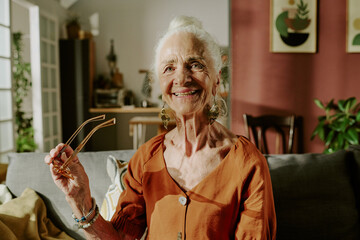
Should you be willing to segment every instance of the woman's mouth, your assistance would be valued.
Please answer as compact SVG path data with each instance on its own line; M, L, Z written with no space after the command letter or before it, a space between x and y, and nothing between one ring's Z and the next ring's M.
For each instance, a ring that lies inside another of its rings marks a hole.
M195 90L191 91L183 92L173 93L173 95L178 96L189 96L194 94L199 90Z

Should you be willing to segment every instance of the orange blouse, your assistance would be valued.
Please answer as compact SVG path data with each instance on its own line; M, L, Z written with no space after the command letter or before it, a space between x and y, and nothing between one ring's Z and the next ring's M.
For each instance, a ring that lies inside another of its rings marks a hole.
M164 149L163 143L165 134L161 134L142 145L129 162L128 171L124 179L126 189L120 196L116 211L111 221L115 229L119 229L139 240L147 226L148 228L147 239L271 239L275 239L276 227L276 219L270 175L266 160L253 144L243 137L239 137L236 143L218 166L197 185L189 191L183 191L168 173L163 155Z

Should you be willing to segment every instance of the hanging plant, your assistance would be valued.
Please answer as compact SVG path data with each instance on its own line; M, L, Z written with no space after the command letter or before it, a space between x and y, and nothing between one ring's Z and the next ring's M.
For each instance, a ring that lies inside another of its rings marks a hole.
M16 152L31 152L36 150L36 145L34 139L34 130L32 126L33 117L27 117L23 110L23 102L25 97L27 96L31 86L30 75L31 70L30 63L24 62L22 56L23 51L22 34L21 32L13 33L13 70L14 86L15 108L15 115L16 131L17 135L16 140Z

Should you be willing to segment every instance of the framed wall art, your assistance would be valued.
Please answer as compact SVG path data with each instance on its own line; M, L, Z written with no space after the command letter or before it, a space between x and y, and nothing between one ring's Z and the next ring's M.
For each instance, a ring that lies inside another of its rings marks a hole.
M315 53L317 50L317 0L271 0L270 13L270 52L287 53Z
M360 0L347 0L347 30L346 43L347 41L346 48L347 52L352 53L360 53Z

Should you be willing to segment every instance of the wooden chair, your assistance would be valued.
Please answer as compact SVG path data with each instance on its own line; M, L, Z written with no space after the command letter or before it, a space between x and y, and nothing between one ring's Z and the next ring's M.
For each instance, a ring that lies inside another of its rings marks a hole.
M297 152L299 153L303 151L302 146L302 118L294 115L286 116L266 115L255 117L247 114L243 114L245 125L246 133L246 137L250 139L250 128L256 147L264 154L269 154L269 140L270 130L274 130L276 135L275 136L275 154L286 153L293 153L295 129L297 133ZM281 143L279 142L281 137Z

